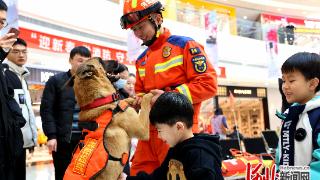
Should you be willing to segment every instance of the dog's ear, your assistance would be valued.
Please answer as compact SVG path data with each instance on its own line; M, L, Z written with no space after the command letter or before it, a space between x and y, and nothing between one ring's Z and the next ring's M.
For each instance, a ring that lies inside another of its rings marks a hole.
M118 76L113 74L107 73L106 74L107 78L109 79L111 83L113 83L119 80L121 78Z

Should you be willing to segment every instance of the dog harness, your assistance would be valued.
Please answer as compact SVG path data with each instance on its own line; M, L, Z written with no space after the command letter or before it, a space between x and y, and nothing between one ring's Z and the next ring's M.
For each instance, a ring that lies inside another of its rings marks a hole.
M65 173L64 180L85 180L94 179L104 170L108 163L108 160L115 161L119 161L123 167L127 163L129 156L128 152L124 152L121 157L115 157L109 153L107 148L105 145L103 137L105 131L112 120L113 115L119 112L123 112L129 107L126 101L120 100L114 110L107 110L98 117L95 122L91 122L97 124L90 127L96 127L96 129L89 128L90 130L84 128L83 133L87 133L84 140L79 143L77 148L73 156L72 160Z

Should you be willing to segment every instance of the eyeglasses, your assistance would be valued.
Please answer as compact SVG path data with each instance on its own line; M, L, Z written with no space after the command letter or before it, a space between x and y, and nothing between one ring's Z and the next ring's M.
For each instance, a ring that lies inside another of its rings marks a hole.
M11 53L16 55L21 53L22 55L26 55L28 53L27 50L14 50L14 48L11 52Z
M3 28L7 26L8 24L9 23L5 20L7 19L0 19L0 26Z

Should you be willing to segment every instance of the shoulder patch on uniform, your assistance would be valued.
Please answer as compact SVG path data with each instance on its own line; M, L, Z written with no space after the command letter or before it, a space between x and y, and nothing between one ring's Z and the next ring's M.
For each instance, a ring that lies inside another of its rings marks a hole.
M142 59L146 54L149 48L147 48L143 53L139 55L136 61L136 63Z
M168 42L173 45L178 46L182 48L184 48L186 45L188 41L193 41L193 39L189 37L174 35L173 35L169 37L167 41Z
M194 69L197 73L201 74L199 73L203 73L207 70L207 66L206 57L203 55L197 55L199 56L194 56L191 60L193 64Z
M201 53L201 51L199 47L193 47L195 48L190 48L189 50L191 55L196 55Z

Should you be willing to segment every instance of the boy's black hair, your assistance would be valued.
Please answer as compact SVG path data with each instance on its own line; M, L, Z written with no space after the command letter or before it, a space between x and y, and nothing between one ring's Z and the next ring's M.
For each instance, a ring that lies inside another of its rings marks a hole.
M281 68L282 74L287 73L298 71L302 73L306 80L311 80L309 79L318 78L320 81L320 55L319 55L315 53L304 52L300 52L293 55L286 60L283 64ZM319 91L320 89L320 88L319 84L316 88L315 92Z
M8 8L5 2L1 0L0 1L0 11L6 11L7 13Z
M17 45L21 45L27 47L27 45L26 41L20 38L16 38L18 39L14 42L13 46Z
M152 107L149 117L152 125L159 124L166 124L171 126L175 124L176 122L180 121L185 123L187 127L187 128L191 128L193 124L193 118L194 112L193 107L191 103L188 98L184 95L176 92L166 92L159 96L159 97L156 101Z
M78 46L76 47L75 47L71 50L70 55L70 59L72 59L76 54L80 54L78 55L85 57L89 57L89 58L91 57L91 53L88 48L87 48L84 46Z

